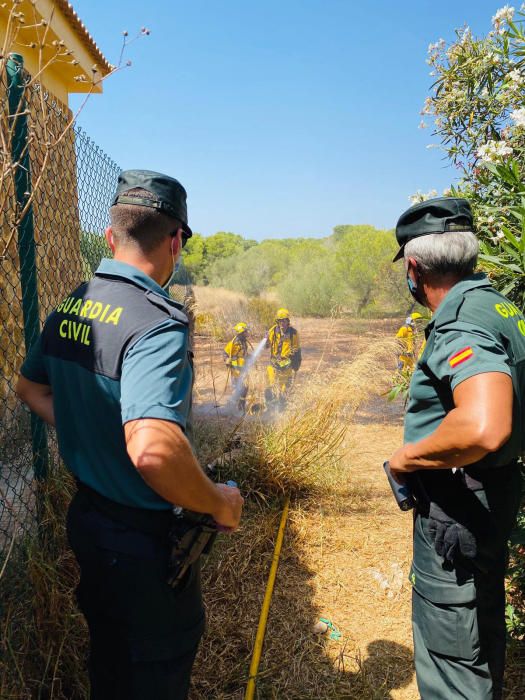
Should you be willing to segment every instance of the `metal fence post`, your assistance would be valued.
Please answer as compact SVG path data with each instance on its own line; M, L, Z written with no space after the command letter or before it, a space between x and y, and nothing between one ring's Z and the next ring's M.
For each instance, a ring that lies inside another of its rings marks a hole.
M30 196L31 190L30 159L29 154L27 116L25 112L23 57L19 54L11 54L6 64L9 111L9 126L12 133L12 162L15 167L15 193L18 213L23 210ZM33 213L32 204L18 224L18 247L25 345L27 353L37 339L40 331ZM48 461L47 429L43 421L31 412L31 428L34 476L39 480L43 480L47 477Z

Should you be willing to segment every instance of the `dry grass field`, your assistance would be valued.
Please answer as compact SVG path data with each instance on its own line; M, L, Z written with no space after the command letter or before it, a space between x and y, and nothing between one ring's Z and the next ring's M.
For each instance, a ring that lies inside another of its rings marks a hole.
M411 554L411 516L397 510L382 470L382 463L402 441L402 402L388 403L384 396L395 363L391 341L397 327L397 320L291 319L301 335L304 361L295 385L293 406L272 428L285 441L293 441L294 421L324 394L338 394L330 421L345 429L344 441L335 448L339 459L322 467L332 471L332 481L320 488L296 494L292 501L257 683L258 699L305 698L363 700L414 700L419 697L413 668L410 611L410 586L407 579ZM205 566L204 574L209 626L195 670L191 699L239 700L243 697L255 634L278 526L282 498L262 496L253 487L253 476L248 477L245 521L240 531L229 539L224 539ZM214 430L216 450L220 451L234 433L249 441L258 418L242 419L223 410L230 392L221 357L223 339L196 337L197 407L201 430ZM524 676L513 666L506 699L513 700L525 696ZM313 627L320 617L329 618L340 632L340 638L314 634ZM321 444L331 437L326 435L327 423L319 416L310 423L311 438ZM241 482L245 467L235 455L227 473ZM256 371L257 383L264 382L264 354ZM209 439L203 452L209 459L214 455Z
M388 403L379 394L386 390L394 362L390 344L397 321L352 321L337 319L292 319L300 334L303 350L303 365L297 376L293 412L302 413L323 392L338 392L337 409L330 420L346 429L338 466L339 479L331 489L293 499L272 605L257 688L259 698L417 698L412 663L408 575L411 517L398 512L383 476L382 462L402 440L402 405ZM196 671L192 698L242 698L255 633L279 519L278 505L270 510L259 508L255 498L248 498L246 522L240 532L222 545L219 554L224 571L218 573L212 559L205 567L206 593L209 609L209 630ZM242 433L250 428L223 414L229 391L221 356L223 341L210 337L196 337L196 413L207 423L214 422L223 441L231 428ZM321 616L329 618L342 634L338 640L316 635L312 629ZM312 424L313 439L321 443L327 438L318 425ZM264 382L264 355L256 372L258 383ZM222 612L217 614L214 594L219 587ZM341 379L353 362L357 376ZM250 561L241 566L242 580L236 575L249 547ZM372 367L365 360L370 353L381 365ZM378 353L380 346L390 346L390 352ZM223 628L225 614L228 620L226 635ZM236 564L227 564L229 554ZM287 430L276 424L275 431ZM286 415L280 421L291 422Z
M382 469L382 463L402 441L402 402L388 403L385 397L395 364L396 320L292 319L300 334L304 358L286 412L243 417L227 404L231 393L221 351L234 323L246 319L254 330L254 345L261 338L274 305L267 300L253 304L230 292L197 289L195 351L196 382L194 446L203 465L220 458L219 479L235 478L246 498L242 527L231 536L220 535L212 553L203 560L203 579L208 625L193 673L191 700L243 700L256 631L284 498L291 495L290 509L257 682L257 700L416 700L418 696L413 669L408 574L411 544L411 516L397 510ZM53 700L85 700L87 696L86 662L87 634L72 597L78 571L72 555L65 542L64 513L75 485L58 465L43 494L43 537L30 544L19 571L14 564L9 573L10 599L1 601L6 610L1 631L7 655L0 663L0 697L16 700L32 697ZM516 655L511 654L507 700L525 698L525 675ZM266 356L263 352L254 373L253 393L263 393ZM320 617L329 618L339 635L317 634L313 630Z

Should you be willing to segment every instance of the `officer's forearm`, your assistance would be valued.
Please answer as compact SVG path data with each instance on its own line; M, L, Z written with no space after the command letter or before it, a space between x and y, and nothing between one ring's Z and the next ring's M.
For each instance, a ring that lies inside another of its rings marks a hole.
M55 422L53 403L53 394L50 386L36 383L29 380L21 375L16 386L16 392L20 399L37 415L48 424L54 426Z
M404 466L406 470L451 468L465 466L481 459L490 451L484 444L480 435L479 426L471 417L454 408L446 417L434 433L420 441L404 445Z
M409 471L428 468L434 469L466 466L480 460L487 454L498 450L509 439L512 429L512 408L513 404L512 381L509 375L499 372L489 372L473 376L458 385L453 394L455 408L448 413L439 426L431 435L413 444L406 444L391 460L391 467L398 471Z
M151 488L167 501L192 511L211 514L220 522L219 514L222 508L227 507L224 497L213 482L206 476L195 457L187 439L178 425L168 421L156 419L144 419L127 422L124 427L128 454L142 477Z

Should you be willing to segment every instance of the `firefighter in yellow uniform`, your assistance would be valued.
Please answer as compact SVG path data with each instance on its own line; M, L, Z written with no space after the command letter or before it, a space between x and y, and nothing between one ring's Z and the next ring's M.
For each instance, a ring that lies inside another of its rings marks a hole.
M397 332L396 337L400 341L401 351L398 358L398 370L403 371L413 369L415 362L415 321L422 318L421 313L415 312L406 318L405 322Z
M249 339L249 330L247 324L243 322L239 322L234 326L235 336L227 344L224 349L224 355L225 363L230 371L231 383L234 394L238 391L238 407L240 411L244 412L246 407L246 398L248 390L248 386L245 380L241 376L248 352Z
M266 345L270 350L270 363L267 368L268 387L265 394L267 402L277 401L281 408L285 406L286 395L292 384L295 373L299 370L301 362L301 352L297 330L290 325L290 315L288 309L282 308L277 311L275 324L268 332Z

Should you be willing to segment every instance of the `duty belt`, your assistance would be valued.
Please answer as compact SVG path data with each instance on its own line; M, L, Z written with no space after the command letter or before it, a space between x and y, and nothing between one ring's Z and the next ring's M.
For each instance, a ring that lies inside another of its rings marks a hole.
M174 521L174 517L171 509L161 510L142 509L124 505L107 498L88 486L77 480L78 494L94 508L111 519L123 524L135 530L154 536L167 537L170 529Z

